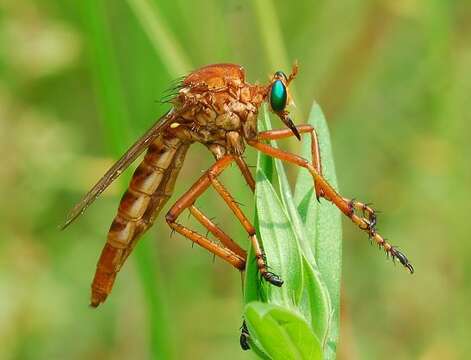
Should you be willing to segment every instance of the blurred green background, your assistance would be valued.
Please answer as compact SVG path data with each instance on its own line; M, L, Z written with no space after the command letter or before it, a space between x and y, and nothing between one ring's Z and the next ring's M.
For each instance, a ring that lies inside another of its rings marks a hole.
M345 220L340 359L465 359L470 351L471 244L470 239L471 123L469 112L471 84L471 4L465 1L425 0L355 1L303 1L179 0L160 2L154 0L100 1L0 1L0 199L0 359L246 359L252 356L239 350L238 338L242 309L241 276L233 269L177 235L172 237L161 219L141 242L121 273L110 299L96 311L88 308L89 287L102 246L130 171L103 195L80 220L63 233L57 229L68 210L120 154L167 109L157 101L171 80L198 66L219 62L234 62L245 66L249 81L263 81L278 68L287 71L295 58L300 62L300 74L296 81L296 123L302 123L314 99L322 105L330 126L341 192L346 196L372 202L380 211L379 230L394 244L402 248L417 269L412 277L399 266L394 267L358 230ZM210 193L199 203L225 230L245 245L246 236L220 200ZM183 192L211 161L208 151L195 144L181 174L176 191ZM223 179L252 217L252 198L243 181L235 172ZM299 145L292 142L285 145L295 151Z

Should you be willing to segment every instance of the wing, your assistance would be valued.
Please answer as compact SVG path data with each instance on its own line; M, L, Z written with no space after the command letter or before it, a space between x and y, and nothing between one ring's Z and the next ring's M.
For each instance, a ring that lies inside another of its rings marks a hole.
M60 228L64 229L83 213L88 207L113 181L117 179L120 175L158 136L175 118L175 111L172 109L164 115L139 139L130 147L127 151L104 175L82 199L74 207L68 214L66 220Z

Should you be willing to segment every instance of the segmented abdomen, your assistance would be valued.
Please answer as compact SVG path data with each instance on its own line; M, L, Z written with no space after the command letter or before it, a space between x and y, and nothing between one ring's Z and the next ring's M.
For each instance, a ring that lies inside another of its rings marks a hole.
M134 173L127 190L121 200L117 214L110 228L105 246L102 251L92 285L92 294L91 305L95 307L104 302L107 296L111 291L117 273L134 247L140 235L148 229L172 193L177 175L181 168L189 145L184 143L176 137L159 136L149 147L143 160Z

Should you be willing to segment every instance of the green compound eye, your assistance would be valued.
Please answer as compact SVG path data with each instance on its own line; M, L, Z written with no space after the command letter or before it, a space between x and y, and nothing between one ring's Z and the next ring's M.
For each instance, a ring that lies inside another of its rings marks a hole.
M286 106L287 100L287 93L286 88L282 81L280 80L276 80L273 84L271 88L270 97L270 104L272 108L275 112L280 112L284 110Z

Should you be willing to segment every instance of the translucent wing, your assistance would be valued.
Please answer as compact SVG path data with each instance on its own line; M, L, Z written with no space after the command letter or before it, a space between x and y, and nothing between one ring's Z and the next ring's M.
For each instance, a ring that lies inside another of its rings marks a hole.
M104 175L82 199L74 207L69 213L64 224L59 228L64 229L83 213L88 207L113 181L117 179L124 170L136 159L171 122L175 116L174 110L170 110L158 120L156 122L145 134L132 145L127 151Z

